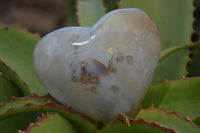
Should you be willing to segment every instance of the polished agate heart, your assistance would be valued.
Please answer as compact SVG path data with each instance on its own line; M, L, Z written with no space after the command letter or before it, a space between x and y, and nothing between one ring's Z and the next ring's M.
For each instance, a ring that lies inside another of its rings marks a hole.
M114 116L119 113L128 113L135 114L140 106L142 99L148 88L152 80L160 52L160 36L155 24L145 12L137 9L119 9L109 13L103 17L92 27L69 27L60 29L48 34L40 40L35 48L34 55L34 66L36 74L41 82L52 96L63 104L69 104L75 110L93 118L104 121L110 120Z

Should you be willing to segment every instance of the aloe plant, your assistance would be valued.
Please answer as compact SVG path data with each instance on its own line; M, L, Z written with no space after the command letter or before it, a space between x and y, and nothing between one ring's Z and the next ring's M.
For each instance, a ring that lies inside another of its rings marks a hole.
M6 29L3 24L0 24L0 114L0 131L8 133L19 132L19 133L58 132L84 132L88 133L93 132L101 133L114 132L159 132L187 132L196 133L200 132L200 76L199 70L200 62L200 54L199 47L200 41L192 42L191 40L194 20L193 13L197 8L198 1L186 0L166 0L164 1L156 0L82 0L66 0L67 8L67 22L68 26L92 26L100 18L108 12L118 8L138 8L146 12L155 22L160 32L162 47L158 64L152 84L144 97L140 108L135 116L128 115L120 113L114 117L111 121L105 122L90 118L73 110L70 105L62 105L47 93L45 89L40 83L35 74L33 67L33 51L36 44L41 38L38 34L33 34L25 30L12 27ZM188 57L191 52L193 56Z

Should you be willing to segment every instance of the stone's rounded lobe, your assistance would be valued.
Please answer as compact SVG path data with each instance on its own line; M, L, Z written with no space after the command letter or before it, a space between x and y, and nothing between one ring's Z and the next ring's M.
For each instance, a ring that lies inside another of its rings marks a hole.
M140 105L142 98L146 92L152 80L155 68L159 57L160 49L160 40L159 33L156 26L148 15L142 11L137 9L119 9L109 13L102 18L92 27L70 27L60 29L48 34L39 41L34 51L34 67L37 75L41 82L52 96L63 104L69 104L75 110L97 119L104 121L110 120L114 116L119 113L128 113L135 114Z

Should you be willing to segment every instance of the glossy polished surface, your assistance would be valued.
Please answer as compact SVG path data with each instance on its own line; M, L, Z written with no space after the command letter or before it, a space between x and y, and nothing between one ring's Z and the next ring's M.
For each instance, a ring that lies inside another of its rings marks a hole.
M136 9L119 9L109 13L102 18L92 27L70 27L60 29L48 34L39 41L34 52L34 66L37 76L48 91L54 98L64 104L70 104L73 109L94 118L105 121L109 120L118 113L130 113L135 114L140 105L142 98L146 92L152 80L160 52L160 36L155 24L147 14L140 10Z

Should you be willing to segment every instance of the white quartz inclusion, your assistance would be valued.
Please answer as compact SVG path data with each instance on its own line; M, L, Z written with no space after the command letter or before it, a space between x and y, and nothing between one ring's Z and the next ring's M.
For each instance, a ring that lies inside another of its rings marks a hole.
M69 27L60 29L50 33L41 39L35 48L34 55L34 66L36 74L49 93L57 100L64 104L69 104L75 110L93 118L104 121L109 120L119 113L128 113L135 114L141 103L141 101L149 86L152 80L160 52L161 43L159 33L154 23L148 15L142 11L137 9L119 9L109 13L103 17L92 27Z

